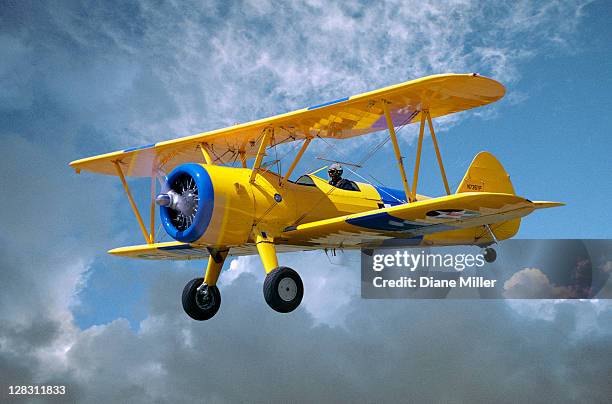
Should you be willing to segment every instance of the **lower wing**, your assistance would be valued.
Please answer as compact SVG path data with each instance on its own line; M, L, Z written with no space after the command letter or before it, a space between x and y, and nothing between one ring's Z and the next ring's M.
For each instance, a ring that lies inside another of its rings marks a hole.
M462 193L379 209L307 223L287 228L279 237L275 238L276 249L278 253L333 248L349 249L376 246L389 239L419 239L423 236L455 230L471 228L505 222L528 215L536 209L553 207L563 205L556 202L536 202L511 194L476 192L478 193ZM108 252L113 255L142 259L165 260L193 260L209 258L208 246L178 242L165 242L116 248ZM239 246L229 246L229 256L241 256L258 254L254 243L247 243Z
M116 248L108 251L109 254L124 257L141 259L160 260L198 260L207 259L210 255L206 246L180 242L169 242L139 245ZM230 247L229 256L245 256L258 254L257 249L254 243L250 243L242 245ZM311 250L318 249L315 247L307 247L288 245L280 245L276 247L278 253Z

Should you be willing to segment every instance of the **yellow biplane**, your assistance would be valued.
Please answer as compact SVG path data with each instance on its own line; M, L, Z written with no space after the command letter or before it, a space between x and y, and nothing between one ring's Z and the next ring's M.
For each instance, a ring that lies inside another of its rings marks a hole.
M76 170L119 176L147 244L112 249L108 253L119 256L146 259L187 260L209 258L205 276L190 281L184 288L182 302L187 315L197 320L208 320L219 310L221 299L216 283L227 256L259 254L265 270L264 297L269 306L279 312L290 312L297 308L303 298L303 284L296 271L278 264L277 253L294 251L374 248L392 240L403 239L404 245L425 246L450 245L475 245L483 247L486 261L494 261L496 253L489 245L516 235L522 218L537 209L563 205L555 202L532 201L516 195L507 173L494 156L486 152L477 154L455 193L450 190L431 119L495 102L504 95L505 89L499 82L476 74L445 74L430 76L377 90L316 105L289 113L217 130L78 160L69 164ZM291 175L311 142L316 139L345 139L377 132L388 129L403 186L401 190L357 182L352 190L337 188L313 173L302 175L292 182ZM416 194L425 125L428 125L446 194L435 198ZM418 121L420 127L411 186L406 175L395 128ZM151 177L150 225L147 229L126 182L128 176ZM263 161L269 149L278 145L301 140L301 146L285 174L272 172ZM157 204L164 231L175 241L159 242L154 232ZM161 182L159 195L156 183Z

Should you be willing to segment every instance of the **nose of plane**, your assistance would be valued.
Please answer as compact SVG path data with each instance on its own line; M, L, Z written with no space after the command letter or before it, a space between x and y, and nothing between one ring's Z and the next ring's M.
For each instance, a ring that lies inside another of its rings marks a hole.
M180 210L181 207L184 207L185 203L180 203L189 198L193 196L193 192L184 192L181 194L172 189L171 189L165 193L158 194L155 200L156 204L161 207L166 207L175 210Z
M165 186L166 191L157 195L154 202L159 206L162 223L167 233L176 240L184 242L193 242L199 239L204 233L212 217L214 201L214 191L210 177L205 168L200 165L192 163L188 163L176 167L168 176Z
M170 195L168 194L163 193L158 195L157 196L155 200L155 201L158 206L162 206L166 207L172 204L172 199Z

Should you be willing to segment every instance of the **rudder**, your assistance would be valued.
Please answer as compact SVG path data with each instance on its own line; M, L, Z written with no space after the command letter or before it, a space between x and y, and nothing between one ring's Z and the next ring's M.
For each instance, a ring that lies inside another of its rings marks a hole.
M515 194L509 175L495 156L488 152L482 151L475 156L464 177L457 189L456 193L469 192L487 192ZM521 218L491 224L491 230L499 241L513 237L518 232L521 222ZM487 230L478 230L476 239L484 245L489 245L494 241L490 236Z
M513 186L510 180L510 177L504 168L494 155L488 152L484 151L477 154L470 165L463 179L457 189L456 193L471 192L486 192L515 194Z

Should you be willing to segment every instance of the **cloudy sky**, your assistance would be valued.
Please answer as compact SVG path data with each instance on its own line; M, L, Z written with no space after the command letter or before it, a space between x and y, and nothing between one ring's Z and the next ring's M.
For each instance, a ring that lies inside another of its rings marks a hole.
M330 258L320 253L283 255L280 262L301 272L306 290L301 308L287 316L268 309L261 294L263 271L257 256L231 260L220 278L223 304L215 319L202 324L191 320L183 313L179 299L184 283L201 273L205 263L160 263L123 260L104 254L112 247L142 242L117 178L73 174L66 163L77 158L186 135L271 115L435 73L476 72L499 79L508 89L507 97L498 104L438 122L450 182L456 186L474 155L483 148L496 154L510 173L518 193L528 198L566 201L568 207L536 213L524 221L521 238L610 238L611 211L606 204L612 196L610 153L612 7L605 1L504 2L442 1L365 2L349 1L334 3L313 0L289 2L248 1L238 2L40 2L0 1L0 131L3 146L0 275L0 389L4 399L9 384L64 384L71 397L93 401L287 400L310 401L346 399L357 401L423 399L475 401L603 401L612 394L612 306L603 301L560 302L448 301L366 301L359 298L359 255L345 254ZM390 186L401 187L386 146L365 170ZM429 152L423 163L422 193L436 195L443 191ZM414 127L401 131L402 148L413 152ZM330 151L317 144L298 169L316 166L315 154ZM358 155L366 143L336 144L344 154ZM144 202L144 184L134 183L139 202Z

